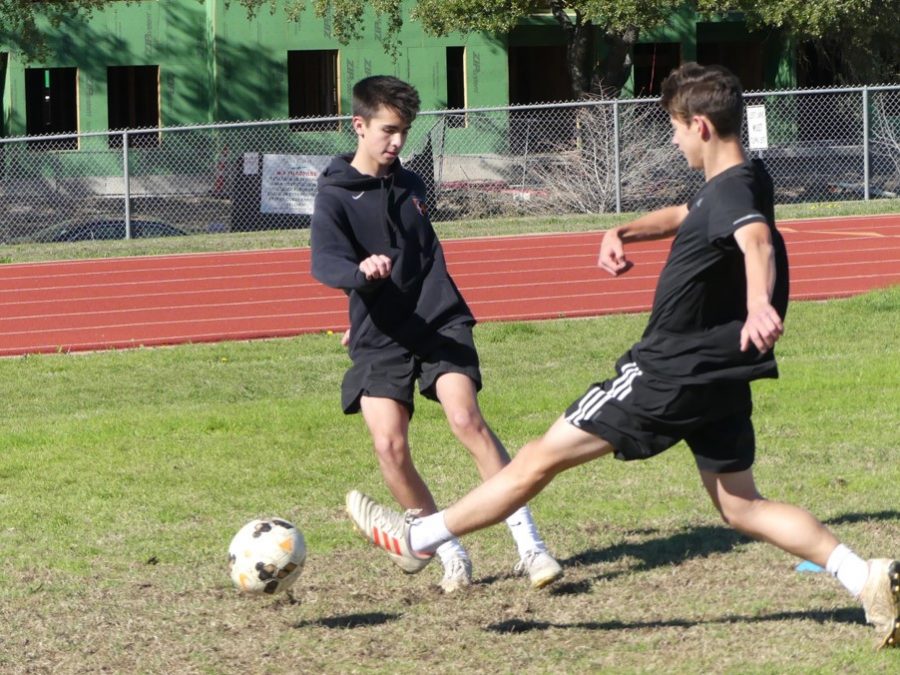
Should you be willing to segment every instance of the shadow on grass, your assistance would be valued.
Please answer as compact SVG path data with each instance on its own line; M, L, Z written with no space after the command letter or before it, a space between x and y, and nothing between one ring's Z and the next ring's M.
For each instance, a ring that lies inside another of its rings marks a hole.
M697 620L677 619L641 622L626 622L618 621L558 623L512 619L488 625L485 630L497 633L521 633L547 630L553 628L607 631L612 630L633 630L663 628L667 627L688 628L704 625L754 623L799 620L810 620L822 624L829 623L858 624L862 623L863 613L859 607L848 607L834 610L819 610L780 612L768 615L740 616L731 615L709 620Z
M824 521L825 525L838 525L860 523L858 522L900 520L900 511L892 510L886 510L872 513L850 513L837 516Z
M690 559L707 557L713 554L730 552L735 546L752 540L729 528L717 526L703 526L690 528L670 536L639 542L627 542L601 549L586 550L560 562L565 566L580 565L589 565L615 561L625 557L641 560L631 571L641 571L680 563ZM638 534L652 534L656 530L643 530Z
M739 545L754 541L726 526L701 526L688 528L675 534L639 542L627 542L600 549L588 549L559 562L565 566L593 565L611 562L624 558L632 558L638 561L628 572L644 571L660 567L675 565L691 559L704 558L714 554L727 553ZM840 515L824 521L826 525L832 526L862 522L900 520L900 512L893 509L869 513L851 513ZM590 583L585 580L568 584L564 583L554 586L550 592L557 595L577 594L590 591ZM658 531L651 528L628 533L632 535L652 535ZM626 572L597 575L597 579L610 579Z
M752 541L727 527L713 527L705 526L693 528L677 534L647 541L623 543L602 549L590 549L559 561L563 567L594 565L618 560L622 558L635 558L642 561L626 571L596 575L595 579L610 579L623 574L676 564L692 558L701 558L716 553L723 553L731 550L738 544ZM551 595L574 595L589 592L592 585L592 579L568 583L555 583L548 591ZM499 581L512 578L514 574L484 576L475 583L487 586ZM655 534L658 530L648 528L629 532L630 536Z
M315 626L333 629L353 629L361 627L368 627L382 625L399 619L401 615L394 613L371 612L369 613L360 613L320 618L315 620L303 621L294 624L293 628L303 628Z

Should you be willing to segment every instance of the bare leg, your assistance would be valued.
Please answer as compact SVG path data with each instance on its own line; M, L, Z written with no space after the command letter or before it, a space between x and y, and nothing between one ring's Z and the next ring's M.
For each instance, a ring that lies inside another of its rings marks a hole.
M363 396L361 400L361 410L373 440L374 449L386 484L397 501L404 509L421 509L421 515L429 515L437 511L435 502L427 486L414 466L408 441L409 413L406 407L392 399Z
M435 387L438 398L446 414L449 426L456 437L470 452L475 462L481 478L485 480L499 471L509 462L509 455L500 441L486 423L478 405L475 384L468 376L458 373L445 373L438 378Z
M719 474L701 471L701 479L713 502L725 522L746 535L768 542L789 553L824 567L839 542L825 526L807 511L793 505L766 500L757 491L751 469L742 472Z
M444 511L444 520L449 531L458 536L495 524L503 520L541 491L558 473L609 453L614 449L603 439L578 429L560 417L542 437L526 444L504 468Z

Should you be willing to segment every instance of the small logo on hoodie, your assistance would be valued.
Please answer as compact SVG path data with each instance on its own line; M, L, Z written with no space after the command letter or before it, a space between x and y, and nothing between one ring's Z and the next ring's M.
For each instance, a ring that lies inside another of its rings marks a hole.
M423 217L427 217L428 212L428 208L426 203L413 195L412 200L419 214Z
M357 200L361 198L365 193L364 191L361 191L359 194L351 196L353 200Z

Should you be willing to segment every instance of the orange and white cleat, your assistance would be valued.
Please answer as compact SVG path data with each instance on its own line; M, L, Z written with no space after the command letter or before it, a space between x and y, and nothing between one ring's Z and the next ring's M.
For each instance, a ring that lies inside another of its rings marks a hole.
M388 554L389 558L405 572L411 574L421 571L433 559L433 553L426 556L416 554L409 545L409 533L411 522L416 515L411 512L403 514L379 504L369 497L354 490L347 493L345 501L346 510L358 532L375 546L381 548Z

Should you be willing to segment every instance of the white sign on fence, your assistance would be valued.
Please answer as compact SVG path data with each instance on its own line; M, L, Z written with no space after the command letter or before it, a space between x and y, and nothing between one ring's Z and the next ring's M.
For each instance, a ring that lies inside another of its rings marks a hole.
M260 205L260 213L285 214L312 214L318 176L330 160L331 156L309 155L263 154Z
M255 152L246 152L243 156L243 175L257 175L259 171L259 153Z
M751 105L746 108L747 121L749 141L749 149L753 150L768 149L768 140L765 105Z

